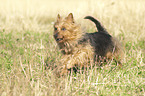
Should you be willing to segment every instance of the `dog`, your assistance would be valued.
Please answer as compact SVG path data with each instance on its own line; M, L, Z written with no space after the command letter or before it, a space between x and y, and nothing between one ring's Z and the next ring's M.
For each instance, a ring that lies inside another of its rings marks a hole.
M117 64L118 65L122 66L122 62L121 61L123 57L123 52L121 43L115 38L110 35L100 22L91 16L87 16L83 19L88 19L95 23L96 26L98 31L96 32L90 33L86 33L81 30L81 26L75 23L74 18L72 13L70 13L66 18L62 18L58 13L57 20L54 25L54 37L63 55L62 56L60 62L61 67L57 70L61 69L59 73L62 74L60 75L67 74L69 69L76 67L80 67L81 68L86 67L95 62L101 60L114 60Z

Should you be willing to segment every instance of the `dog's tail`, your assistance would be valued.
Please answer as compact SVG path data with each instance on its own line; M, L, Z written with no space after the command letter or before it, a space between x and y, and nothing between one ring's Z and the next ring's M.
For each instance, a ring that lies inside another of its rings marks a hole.
M83 19L88 19L95 23L95 24L99 33L100 32L108 33L106 29L102 26L100 22L91 16L87 16Z

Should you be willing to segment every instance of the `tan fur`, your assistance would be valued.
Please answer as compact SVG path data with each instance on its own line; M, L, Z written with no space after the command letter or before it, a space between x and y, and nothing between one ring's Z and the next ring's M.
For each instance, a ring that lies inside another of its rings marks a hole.
M61 73L59 74L65 74L67 73L67 69L69 69L75 66L82 67L84 67L91 63L92 60L93 62L93 58L94 54L93 49L91 45L86 43L87 44L78 44L78 42L82 37L83 34L81 29L80 26L75 24L73 18L72 14L71 13L65 18L61 18L59 14L57 20L57 21L54 25L55 28L57 28L57 30L54 30L54 36L55 34L59 35L54 39L60 38L64 39L60 41L57 41L58 45L60 48L60 49L64 55L62 57L60 62L62 66L60 67L63 67L59 69L61 69ZM61 30L62 28L66 28L66 30Z

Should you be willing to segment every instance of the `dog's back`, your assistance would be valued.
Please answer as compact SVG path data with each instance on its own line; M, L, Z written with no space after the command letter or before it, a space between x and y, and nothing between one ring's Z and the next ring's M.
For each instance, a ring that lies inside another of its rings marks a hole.
M97 55L101 56L105 56L107 53L107 51L111 51L112 48L113 50L113 45L114 47L112 40L111 41L112 37L113 36L109 35L109 33L107 31L99 21L94 18L90 16L87 16L83 19L88 19L95 23L95 24L97 28L98 32L90 33L86 33L85 38L89 40L91 44L94 48L94 50L96 54Z
M86 33L84 36L85 39L90 41L91 46L94 48L95 55L100 56L107 57L109 59L115 58L116 59L114 60L119 59L116 61L120 63L119 57L121 57L118 55L121 55L123 51L122 50L120 42L119 42L107 32L107 30L103 27L99 21L94 18L90 16L86 16L85 19L88 19L95 23L95 24L97 28L98 32L90 33Z
M94 50L96 55L102 56L106 56L104 55L108 52L106 51L111 51L111 50L113 47L113 43L111 39L112 37L108 34L96 32L94 33L86 33L86 35L88 39L90 42L91 46L93 46Z

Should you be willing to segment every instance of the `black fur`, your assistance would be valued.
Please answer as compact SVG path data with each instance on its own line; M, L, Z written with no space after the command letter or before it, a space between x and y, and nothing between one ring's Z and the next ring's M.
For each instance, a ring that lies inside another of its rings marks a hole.
M94 22L95 23L98 30L98 32L90 33L86 33L84 36L83 40L84 42L88 40L90 42L91 46L93 46L95 53L95 55L100 56L105 56L107 53L108 52L110 51L111 52L113 51L114 45L112 40L112 36L110 35L109 34L106 30L101 24L99 21L90 16L86 16L85 19L88 19Z

